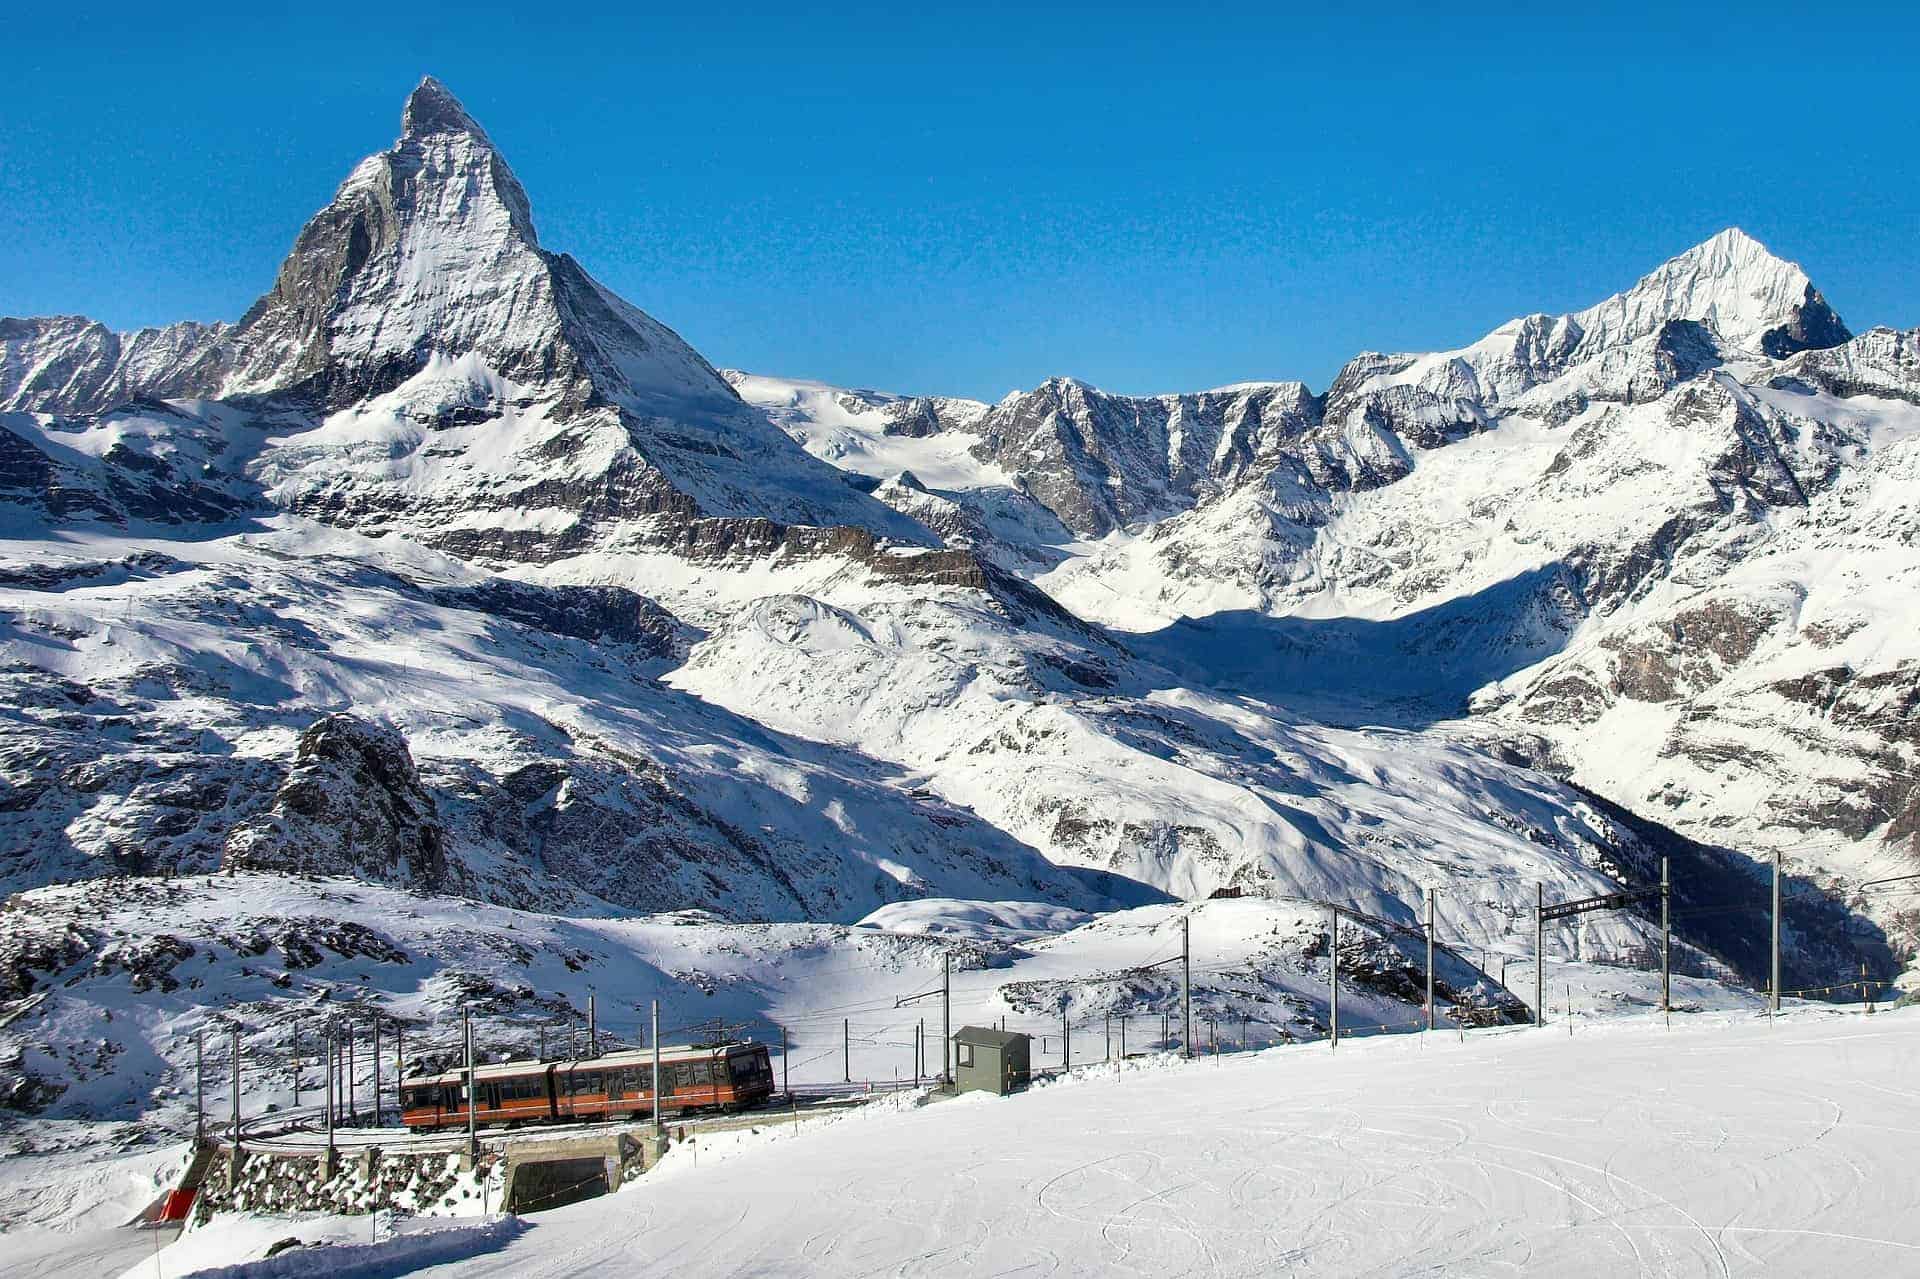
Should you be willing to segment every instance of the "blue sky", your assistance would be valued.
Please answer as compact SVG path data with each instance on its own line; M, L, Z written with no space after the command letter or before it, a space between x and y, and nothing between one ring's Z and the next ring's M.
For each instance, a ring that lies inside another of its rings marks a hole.
M679 6L596 17L524 4L292 10L110 4L30 7L7 18L9 87L0 98L0 314L87 313L120 328L181 318L235 318L266 288L297 230L359 158L391 142L404 96L423 73L439 75L485 125L529 190L543 244L571 252L614 289L677 329L718 364L881 388L991 397L1063 372L1129 393L1199 388L1258 377L1301 377L1320 388L1355 350L1457 346L1517 313L1585 306L1726 225L1738 224L1806 268L1851 326L1920 324L1920 148L1914 141L1920 7L1620 6L1603 13L1457 16L1452 7L1341 6L1328 18L1259 7L926 7Z

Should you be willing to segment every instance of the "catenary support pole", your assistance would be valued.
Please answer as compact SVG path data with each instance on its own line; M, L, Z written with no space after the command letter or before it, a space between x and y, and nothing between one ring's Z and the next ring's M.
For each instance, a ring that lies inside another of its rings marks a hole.
M1062 1053L1062 1065L1063 1073L1070 1073L1070 1028L1068 1006L1063 997L1061 1011L1063 1048Z
M1536 1027L1545 1025L1544 1006L1544 885L1538 883L1536 899L1536 920L1534 961L1535 975L1534 1023Z
M850 1019L843 1019L843 1077L845 1082L851 1082L850 1067Z
M538 1028L538 1044L539 1060L543 1062L547 1059L546 1046L546 1026L543 1021Z
M1430 887L1427 892L1426 947L1426 1027L1430 1032L1435 1026L1435 988L1434 967L1436 910L1435 906L1436 890Z
M232 1166L237 1168L241 1147L241 1113L240 1090L241 1064L241 1031L237 1023L232 1030L231 1043L231 1102Z
M1112 1016L1110 1012L1105 1015L1103 1030L1103 1061L1111 1061L1113 1057L1112 1044Z
M373 1016L371 1030L372 1082L373 1092L373 1123L376 1128L381 1126L382 1099L380 1060L379 1018L377 1013Z
M350 1016L345 1022L346 1044L345 1075L348 1113L350 1122L357 1123L358 1119L357 1106L357 1093L355 1063L355 1023Z
M292 1105L298 1107L300 1103L301 1091L301 1063L300 1059L299 1018L294 1018L291 1024Z
M651 1005L651 1023L650 1038L652 1046L652 1128L656 1137L661 1131L661 1056L659 1026L659 1004L656 998ZM782 1026L782 1058L783 1088L787 1082L786 1029Z
M588 1013L589 1058L598 1057L597 1022L596 996L590 992L588 1002Z
M1182 915L1182 1058L1192 1059L1191 976L1190 929L1190 916Z
M1780 851L1775 851L1773 858L1770 964L1770 985L1769 1014L1777 1013L1780 1007L1781 985L1780 939L1781 933L1781 891L1782 861Z
M196 1033L195 1081L196 1111L196 1143L204 1143L205 1133L204 1066L204 1030Z
M1671 893L1670 858L1663 856L1661 866L1661 1007L1663 1014L1671 1013L1670 989L1670 901Z
M1330 913L1329 970L1330 1018L1330 1048L1337 1050L1339 1038L1339 1021L1338 946L1340 926L1340 910L1335 906Z
M336 1081L332 1065L335 1048L335 1021L330 1017L325 1024L325 1058L326 1062L324 1098L326 1144L330 1158L334 1150L335 1140Z
M1127 1055L1126 1040L1127 1017L1123 1014L1120 1019L1119 1056L1124 1061Z
M477 1137L477 1079L475 1069L470 1009L462 1007L467 1101L467 1133L469 1158L477 1163L479 1152Z
M950 1012L951 980L951 953L944 955L942 1000L943 1014L943 1084L950 1084L952 1080L952 1070L950 1060L952 1034Z

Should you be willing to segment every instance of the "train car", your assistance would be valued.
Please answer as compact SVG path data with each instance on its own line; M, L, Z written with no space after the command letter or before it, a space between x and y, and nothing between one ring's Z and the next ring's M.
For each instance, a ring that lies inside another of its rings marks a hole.
M521 1061L476 1066L474 1118L477 1125L553 1122L557 1114L552 1077L553 1063ZM409 1129L418 1132L465 1125L468 1118L466 1071L460 1070L424 1078L410 1078L402 1080L402 1120Z
M653 1051L638 1048L592 1058L550 1062L527 1061L500 1063L475 1068L475 1126L643 1118L653 1114ZM758 1043L661 1048L661 1114L680 1114L700 1110L736 1110L760 1104L774 1095L769 1049ZM465 1126L468 1120L465 1070L457 1070L430 1077L403 1080L403 1121L415 1132Z

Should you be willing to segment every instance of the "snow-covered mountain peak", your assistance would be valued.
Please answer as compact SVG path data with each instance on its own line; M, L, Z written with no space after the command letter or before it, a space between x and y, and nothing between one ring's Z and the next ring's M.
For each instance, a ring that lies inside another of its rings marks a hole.
M1654 333L1667 321L1688 320L1705 324L1728 345L1780 357L1800 350L1837 345L1851 336L1800 266L1777 256L1739 228L1729 228L1661 265L1627 290L1570 317L1583 333L1582 348L1589 352L1616 347Z

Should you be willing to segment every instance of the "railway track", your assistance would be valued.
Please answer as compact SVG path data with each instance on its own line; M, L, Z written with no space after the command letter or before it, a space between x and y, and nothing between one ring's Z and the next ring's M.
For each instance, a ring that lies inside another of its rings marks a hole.
M855 1108L879 1096L899 1091L911 1091L914 1086L888 1082L802 1086L761 1106L718 1114L662 1119L663 1126L677 1129L723 1128L763 1120L797 1119ZM324 1106L307 1106L242 1118L239 1139L247 1149L259 1153L312 1154L328 1147ZM331 1142L337 1151L376 1147L385 1152L408 1153L460 1152L466 1148L467 1136L463 1129L420 1135L401 1127L349 1126L336 1119ZM515 1142L549 1140L553 1137L648 1126L649 1119L537 1124L519 1128L482 1128L476 1133L483 1148L503 1149ZM232 1141L231 1121L209 1131L217 1140Z

